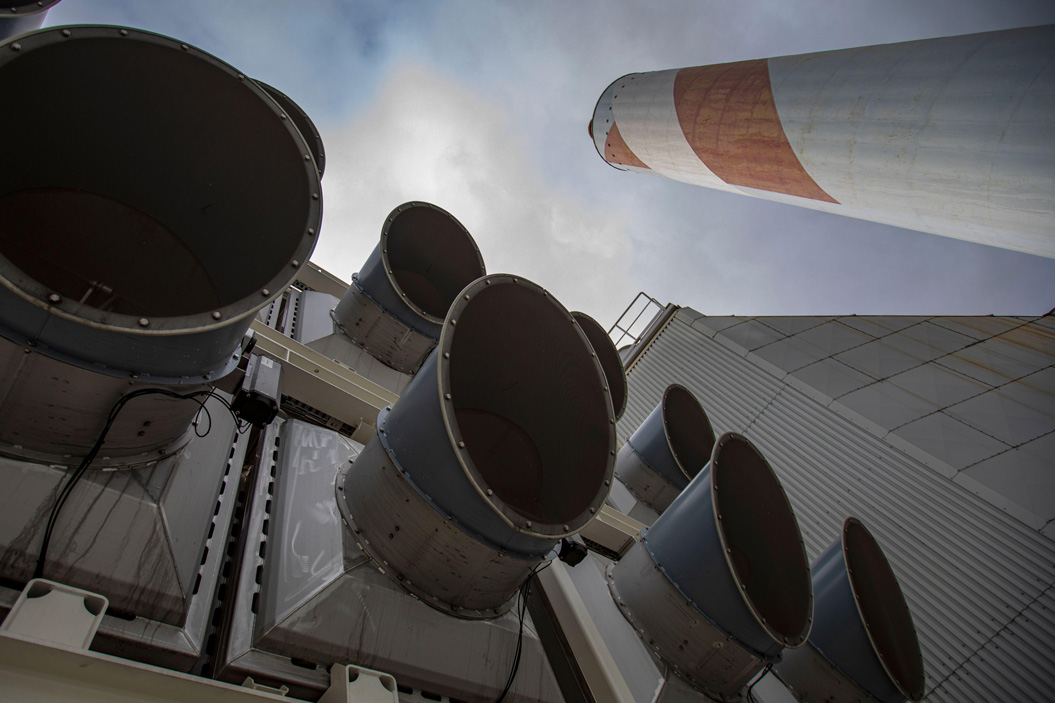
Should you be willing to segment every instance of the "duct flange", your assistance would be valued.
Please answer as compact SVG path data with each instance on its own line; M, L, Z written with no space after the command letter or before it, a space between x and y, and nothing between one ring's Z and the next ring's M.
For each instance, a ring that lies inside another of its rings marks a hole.
M812 572L817 599L815 623L807 646L787 655L775 668L778 676L791 687L799 700L899 702L906 699L919 702L926 691L923 659L909 609L897 580L878 543L859 519L849 516L844 522L841 536L813 563Z
M342 332L380 361L404 373L414 374L438 340L447 311L461 290L486 273L478 247L468 231L450 213L432 204L421 202L409 202L395 208L388 216L382 230L380 241L353 279L348 291L333 312L333 319Z
M308 114L290 97L276 88L259 80L255 82L275 101L297 128L310 150L320 178L324 175L325 168L325 152L323 143L320 133Z
M282 110L258 85L221 60L177 40L139 30L97 25L43 29L23 36L0 51L0 94L19 97L20 110L0 113L0 128L27 136L2 143L0 155L9 166L0 175L0 332L12 342L94 372L167 384L204 382L228 372L237 360L236 349L255 312L281 292L313 250L321 219L321 185L308 146Z
M621 448L616 463L616 474L634 496L654 509L661 514L707 463L711 456L715 441L715 435L705 411L690 391L680 384L672 384L665 389L662 400Z
M0 43L19 35L40 28L49 9L61 0L9 0L0 11Z
M794 514L774 471L745 437L729 432L717 440L709 463L621 560L609 570L609 588L617 604L645 642L683 678L710 695L726 700L737 698L738 692L765 663L774 661L783 649L798 647L806 641L813 617L813 596L805 551Z
M617 422L625 411L628 397L626 373L618 352L609 335L599 323L591 317L581 312L576 311L572 313L579 324L594 350L604 372L608 385Z
M611 486L614 456L614 417L603 373L583 332L570 313L542 288L521 278L502 274L479 279L463 290L447 315L438 345L396 403L380 415L377 434L344 473L344 489L337 489L346 519L358 529L357 539L389 573L428 603L468 617L490 617L503 609L534 566L549 556L558 541L579 531L601 508Z

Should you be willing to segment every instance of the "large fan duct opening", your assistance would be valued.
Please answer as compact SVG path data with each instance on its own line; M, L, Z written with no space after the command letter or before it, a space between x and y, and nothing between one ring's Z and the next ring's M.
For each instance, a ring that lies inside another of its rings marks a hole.
M812 568L814 587L817 593L816 621L807 646L788 654L775 668L779 677L790 685L800 700L876 700L885 703L897 703L904 700L920 701L925 693L924 664L912 617L896 577L879 544L859 519L849 516L844 522L841 536L817 559Z
M396 404L381 414L378 433L342 477L340 503L362 538L360 544L398 580L431 604L468 617L490 617L507 608L518 586L561 539L580 530L598 512L608 494L613 470L614 418L602 371L583 332L570 313L540 287L519 277L498 275L482 278L461 292L444 323L439 344Z
M672 383L665 390L661 401L623 446L617 458L616 474L634 496L659 513L663 512L710 460L715 441L715 436L707 414L693 394L686 387Z
M625 412L628 396L628 388L625 370L617 349L608 334L598 322L584 313L576 311L572 313L592 346L603 369L607 381L617 422Z
M351 287L334 311L334 318L342 331L377 359L402 372L414 374L438 340L444 317L461 290L486 273L478 247L466 229L447 211L429 203L411 202L395 208L386 220L379 243L355 276Z
M0 321L12 355L37 351L13 381L23 414L32 415L34 382L50 379L58 385L44 414L77 429L77 416L103 417L129 382L187 386L215 379L234 368L238 346L256 310L281 292L313 250L321 216L321 190L309 148L283 111L257 84L216 58L171 38L120 27L70 26L26 34L0 52L0 95L19 96L19 109L0 112L0 128L19 137L0 143L0 249ZM129 452L153 447L163 440L153 420L142 442L130 439ZM84 438L68 437L65 446L76 446ZM186 428L189 416L173 423Z
M804 546L792 508L773 470L761 454L745 437L729 432L717 439L710 461L619 563L610 568L610 587L620 609L636 629L681 676L719 699L735 699L747 681L786 648L800 647L806 640L813 621L813 593Z

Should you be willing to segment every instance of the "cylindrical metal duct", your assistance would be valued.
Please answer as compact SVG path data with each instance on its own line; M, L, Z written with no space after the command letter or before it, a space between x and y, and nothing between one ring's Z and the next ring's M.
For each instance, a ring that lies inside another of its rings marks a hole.
M325 154L323 142L320 134L311 118L299 105L283 92L257 79L256 83L275 101L294 124L310 149L313 158L320 178L323 176L325 168Z
M404 373L415 374L435 346L448 310L461 290L486 273L478 247L467 230L448 212L430 203L410 202L399 206L390 213L383 227L380 241L353 279L352 284L334 311L334 320L344 333L378 360Z
M599 98L589 130L600 157L617 169L654 174L701 186L1044 256L1055 258L1055 199L1051 198L1055 160L1055 114L1049 99L1055 88L1055 25L625 75L612 83Z
M0 10L0 43L22 34L39 28L42 24L49 9L61 0L10 0Z
M194 386L226 374L237 363L238 347L256 311L280 293L313 250L321 218L321 188L309 148L281 109L258 85L215 57L168 37L120 27L72 26L32 32L0 48L0 92L20 108L0 112L0 128L21 137L0 142L0 265L0 333L7 341L3 354L23 361L5 366L11 387L55 386L54 393L22 393L23 402L0 411L20 417L21 429L0 435L0 444L72 455L91 446L114 402L135 383ZM136 454L162 446L171 433L159 431L162 414L182 433L196 409L193 403L156 409L158 417L134 411L169 399L141 398L131 404L118 423L135 421L147 427L114 427L106 450L115 456Z
M361 546L385 571L428 604L465 617L492 617L506 609L520 584L561 539L579 531L602 506L610 488L614 456L614 418L601 369L582 330L568 311L546 291L524 279L503 274L481 278L463 290L448 313L437 347L397 402L380 413L377 435L337 479L338 504Z
M817 559L812 568L813 582L817 600L814 626L807 645L786 655L773 669L801 701L876 701L894 703L905 700L920 701L925 693L925 677L923 659L910 612L895 575L876 540L858 519L849 516L844 522L841 536Z
M798 647L807 640L813 616L813 595L807 558L793 510L774 472L756 448L745 437L730 432L718 438L710 462L622 559L609 569L609 584L614 600L643 639L681 676L711 695L734 700L747 681L785 648Z
M594 350L607 379L616 419L618 421L625 411L628 398L626 372L615 346L610 337L603 327L591 317L581 312L576 311L572 313L579 324Z
M665 390L661 401L626 442L619 452L616 463L616 475L624 483L634 496L651 507L658 513L662 513L710 460L715 442L715 436L705 411L691 392L679 384L671 384Z

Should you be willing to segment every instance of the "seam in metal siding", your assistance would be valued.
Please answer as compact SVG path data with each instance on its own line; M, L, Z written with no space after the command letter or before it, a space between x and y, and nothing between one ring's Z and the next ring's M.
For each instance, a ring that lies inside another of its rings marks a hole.
M718 431L744 431L772 462L795 508L809 556L815 559L835 538L845 515L860 516L880 541L899 578L915 620L926 665L929 701L1050 700L1055 666L1055 594L1055 543L987 502L821 404L726 343L691 326L692 316L679 313L653 342L629 374L629 406L618 429L627 437L654 407L667 384L679 381L695 393Z

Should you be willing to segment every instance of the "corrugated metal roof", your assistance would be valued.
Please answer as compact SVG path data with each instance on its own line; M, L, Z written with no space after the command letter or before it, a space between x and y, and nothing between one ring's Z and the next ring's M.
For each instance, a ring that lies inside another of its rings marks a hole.
M726 333L750 320L743 318L701 318L697 312L680 310L629 371L630 399L619 429L625 439L656 404L669 382L683 383L699 397L717 432L742 431L765 453L780 476L797 514L811 560L833 541L846 514L860 517L881 542L900 580L913 613L927 668L929 701L1050 700L1055 659L1055 626L1051 590L1055 577L1055 542L1007 512L998 500L989 501L975 488L950 479L958 472L935 459L943 471L927 465L918 457L933 457L880 424L868 421L779 367L773 360L745 348L733 339L757 343L761 324L773 330L808 332L835 321L798 325L783 318L771 326L761 317L730 338ZM917 329L911 337L886 341L912 348L918 367L985 338L977 330L1014 330L1028 321L990 325L978 318L904 319L851 317L853 330L868 330L870 344L876 334L891 337L926 322L928 329ZM957 401L962 393L946 388L936 392L947 402ZM937 355L921 347L936 338Z

